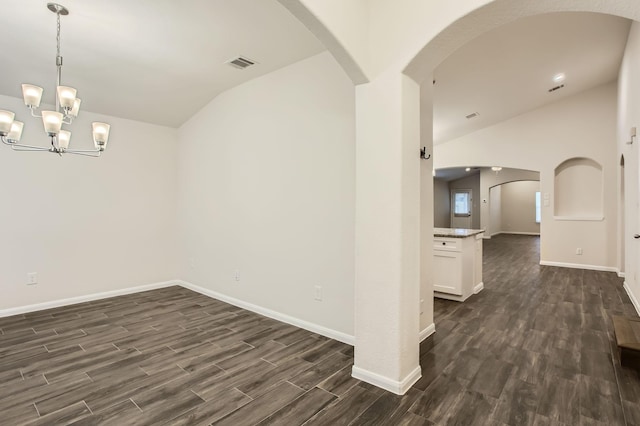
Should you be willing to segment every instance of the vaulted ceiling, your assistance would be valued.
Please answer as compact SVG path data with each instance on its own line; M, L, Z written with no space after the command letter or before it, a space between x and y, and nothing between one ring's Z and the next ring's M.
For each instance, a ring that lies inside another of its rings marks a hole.
M76 88L84 110L174 127L178 127L219 93L244 82L323 51L323 45L276 0L107 0L56 0L70 10L70 15L62 17L62 55L64 59L62 83ZM21 83L32 83L45 88L43 102L54 103L56 18L43 0L2 0L3 11L0 15L0 49L3 58L0 82L0 94L21 98ZM240 54L257 62L256 66L243 70L235 69L224 63Z
M616 80L630 27L630 21L619 17L592 13L554 13L522 19L484 34L457 50L436 69L434 75L434 143L441 143L503 121L544 105L609 82ZM552 92L548 90L560 84L553 81L553 77L561 73L565 74L564 87ZM465 117L476 112L476 118Z
M135 0L58 0L70 10L70 15L62 18L63 83L77 88L84 110L174 127L179 126L221 92L249 80L323 51L323 45L276 0ZM480 36L451 55L435 70L434 105L434 143L441 143L593 87L616 79L630 25L630 21L617 17L588 13L562 13L537 16L520 20ZM20 83L31 83L45 87L44 102L52 103L55 77L55 16L42 0L3 0L4 13L0 15L0 49L4 53L0 94L21 98ZM257 65L244 70L232 68L224 62L240 55L256 61ZM555 85L552 79L558 73L566 74L565 87L552 93L547 91ZM475 119L464 118L470 113L479 113Z

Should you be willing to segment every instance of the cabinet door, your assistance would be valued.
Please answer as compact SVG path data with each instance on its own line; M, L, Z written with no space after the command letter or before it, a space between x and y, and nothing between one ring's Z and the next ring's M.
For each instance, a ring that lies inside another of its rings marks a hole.
M434 250L434 291L457 295L462 295L462 273L461 256L459 252L449 252Z

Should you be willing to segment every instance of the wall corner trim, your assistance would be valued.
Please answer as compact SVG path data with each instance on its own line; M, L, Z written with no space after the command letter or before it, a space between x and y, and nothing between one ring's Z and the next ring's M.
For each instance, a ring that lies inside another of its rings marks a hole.
M617 269L616 271L619 278L625 278L625 272L620 270L621 269Z
M474 285L473 293L476 294L480 293L484 288L484 284L485 283L481 282L480 283L475 286Z
M640 304L628 285L627 284L625 280L623 287L624 288L632 303L638 315L640 315Z
M177 280L167 281L110 291L75 297L55 300L47 302L0 310L0 318L5 317L55 308L82 303L104 299L119 296L131 294L158 289L179 285Z
M272 310L237 299L223 294L185 281L177 280L176 284L188 289L207 296L230 304L291 325L316 333L352 346L355 344L355 337L351 335L297 318Z
M618 272L618 268L614 267L596 265L580 264L560 262L546 261L541 260L539 265L546 266L561 267L577 269L593 270L597 271L610 272Z
M430 336L435 333L436 330L434 322L422 330L419 335L419 341L421 342L428 338Z
M421 378L421 369L419 365L403 379L399 381L397 381L358 367L354 365L352 369L352 377L368 383L398 395L404 395L410 388L414 384Z

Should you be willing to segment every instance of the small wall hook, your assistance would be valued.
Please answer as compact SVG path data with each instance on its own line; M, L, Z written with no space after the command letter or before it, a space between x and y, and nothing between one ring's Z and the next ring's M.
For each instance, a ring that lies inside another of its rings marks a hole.
M625 143L628 145L634 144L633 143L636 137L636 127L631 127L630 134L630 140Z
M423 159L427 160L431 158L431 154L427 155L426 152L426 147L422 147L420 153L420 158Z

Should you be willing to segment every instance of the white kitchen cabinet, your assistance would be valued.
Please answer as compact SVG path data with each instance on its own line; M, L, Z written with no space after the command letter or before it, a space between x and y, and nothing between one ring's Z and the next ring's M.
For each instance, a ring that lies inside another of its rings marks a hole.
M435 228L434 233L434 296L442 298L459 301L464 301L473 294L477 293L483 289L482 276L482 244L483 230L478 230L443 228Z

